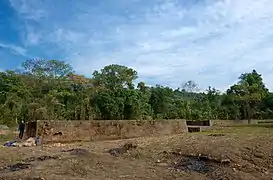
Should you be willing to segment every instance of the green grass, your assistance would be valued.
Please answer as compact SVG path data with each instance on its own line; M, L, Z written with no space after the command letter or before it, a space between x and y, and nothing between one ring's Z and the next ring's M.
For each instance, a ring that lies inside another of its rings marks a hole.
M6 134L0 134L0 143L7 142L5 141L10 141L14 140L14 134L11 132L10 132Z
M210 129L199 133L206 134L231 134L238 135L255 134L273 134L273 124L253 124L249 125L235 125L231 127L228 127L220 129Z

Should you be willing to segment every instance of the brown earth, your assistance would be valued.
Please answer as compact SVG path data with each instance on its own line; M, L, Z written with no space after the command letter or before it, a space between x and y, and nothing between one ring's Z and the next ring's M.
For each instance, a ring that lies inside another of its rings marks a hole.
M186 120L153 120L149 121L137 120L93 120L89 121L37 121L37 134L43 135L43 142L62 142L89 141L97 140L116 139L123 139L141 137L165 135L179 134L187 132Z
M268 180L273 179L273 129L268 127L256 126L241 126L239 127L227 127L220 130L197 133L187 133L180 135L163 136L159 137L139 138L123 140L115 140L73 143L74 144L53 144L36 147L15 148L11 147L7 148L1 148L0 159L0 178L7 180L12 179L32 180L36 179L61 180L59 179L77 180L134 179L164 179L168 180L172 179L189 180ZM131 143L137 147L127 145L125 149L121 147L126 143Z

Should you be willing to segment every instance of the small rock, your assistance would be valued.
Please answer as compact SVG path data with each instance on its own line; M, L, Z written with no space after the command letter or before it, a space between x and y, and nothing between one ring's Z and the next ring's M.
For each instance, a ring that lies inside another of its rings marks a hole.
M161 161L159 159L155 162L157 163L160 163Z
M261 171L263 173L268 174L268 170L266 168L262 168Z
M232 168L235 173L237 171L236 168Z
M169 165L166 163L158 163L157 165L161 167L167 167Z
M255 153L254 156L258 158L262 158L263 156L263 154L261 153Z
M118 177L123 178L129 178L131 176L127 175L121 175Z
M221 160L222 165L223 164L227 164L231 163L231 160L229 159L225 159Z

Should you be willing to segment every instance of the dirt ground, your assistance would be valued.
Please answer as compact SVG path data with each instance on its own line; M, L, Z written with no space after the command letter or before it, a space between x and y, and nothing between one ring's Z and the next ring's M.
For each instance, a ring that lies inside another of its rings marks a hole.
M217 130L198 133L189 133L171 136L154 137L107 141L87 142L81 142L70 144L55 144L45 145L38 147L4 147L0 149L0 179L7 180L15 179L30 180L46 179L47 180L100 180L145 179L170 180L174 179L187 180L268 180L273 179L273 128L258 126L241 126L243 127L224 128ZM118 148L123 146L126 143L132 143L131 149Z

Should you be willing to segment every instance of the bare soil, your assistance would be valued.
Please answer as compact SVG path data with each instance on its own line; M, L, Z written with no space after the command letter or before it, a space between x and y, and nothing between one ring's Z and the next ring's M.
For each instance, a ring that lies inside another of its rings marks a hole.
M217 130L198 133L187 133L179 135L130 139L122 140L112 140L92 142L82 142L67 144L55 144L45 145L38 147L6 147L0 149L0 179L10 180L13 179L32 180L36 179L57 180L65 179L70 180L100 180L145 179L170 180L174 179L187 180L268 180L273 179L273 129L269 127L257 126L240 126L242 127L222 128Z

